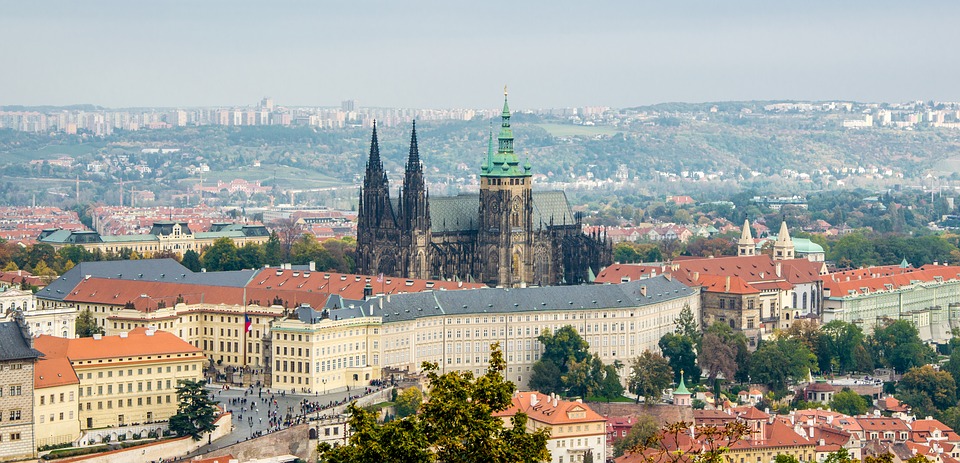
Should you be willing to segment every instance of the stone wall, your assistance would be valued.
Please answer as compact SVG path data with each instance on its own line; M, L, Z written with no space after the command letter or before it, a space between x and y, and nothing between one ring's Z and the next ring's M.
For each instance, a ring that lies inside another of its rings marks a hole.
M205 445L208 441L208 435L204 435L198 442L189 437L177 438L121 450L117 450L73 458L57 460L57 463L72 463L76 462L91 463L118 463L158 461L162 459L166 460L185 455ZM233 430L232 415L227 413L220 416L216 422L216 429L209 435L209 439L215 440L227 435Z
M290 454L308 461L316 461L310 457L315 454L316 441L309 440L309 431L312 425L302 424L256 438L228 446L203 455L201 458L219 457L231 454L241 461L266 458L284 454Z
M619 403L591 402L586 404L593 410L601 415L606 417L619 416L636 416L649 415L653 417L659 425L663 425L680 421L693 422L693 409L689 407L683 407L666 404L661 404L651 405L619 402Z

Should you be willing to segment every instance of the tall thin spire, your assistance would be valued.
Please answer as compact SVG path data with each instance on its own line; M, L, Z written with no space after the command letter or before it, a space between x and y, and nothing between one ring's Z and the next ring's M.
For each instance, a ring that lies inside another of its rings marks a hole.
M416 123L414 119L413 123L409 154L407 165L407 170L415 169L419 170L420 161L419 158L418 145L416 129Z
M492 169L493 165L493 160L495 152L493 137L492 126L492 122L491 124L489 132L488 148L486 160L482 166L482 173L487 173L488 170Z
M377 133L376 120L374 120L373 125L373 129L372 133L368 166L382 166L382 163L380 159L378 140Z

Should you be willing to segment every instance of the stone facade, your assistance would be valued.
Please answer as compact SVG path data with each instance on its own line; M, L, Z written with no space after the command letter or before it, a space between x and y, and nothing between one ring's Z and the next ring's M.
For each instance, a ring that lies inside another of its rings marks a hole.
M479 196L467 194L443 198L430 198L425 186L414 125L402 189L395 200L390 197L389 184L380 157L376 126L373 131L369 157L359 201L357 251L359 273L421 279L433 278L483 282L491 286L515 287L530 285L578 284L590 281L603 267L612 263L612 243L599 233L584 235L579 216L573 214L563 192L533 192L530 162L522 165L514 150L509 108L505 98L496 150L491 133L487 156L481 168Z
M0 461L7 461L24 459L36 456L36 448L34 436L34 409L33 405L34 385L34 367L39 354L32 349L32 339L24 326L16 321L0 322Z

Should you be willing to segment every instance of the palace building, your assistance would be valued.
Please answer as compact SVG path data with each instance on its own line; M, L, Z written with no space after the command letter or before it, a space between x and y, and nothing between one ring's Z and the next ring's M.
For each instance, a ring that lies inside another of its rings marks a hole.
M501 125L495 149L492 132L486 157L480 168L480 194L462 194L452 197L430 197L425 184L414 124L402 186L396 198L391 198L388 179L380 157L376 126L373 130L369 155L358 207L357 256L359 273L409 278L477 281L492 286L514 287L530 285L578 284L590 281L603 267L612 263L612 245L601 233L584 234L579 215L573 214L563 191L533 191L532 167L529 161L522 164L514 149L514 139L510 122L511 115L505 95Z

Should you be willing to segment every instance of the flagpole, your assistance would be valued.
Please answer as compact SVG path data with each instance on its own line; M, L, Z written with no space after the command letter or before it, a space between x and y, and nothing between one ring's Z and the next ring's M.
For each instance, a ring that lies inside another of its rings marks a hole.
M246 344L247 326L247 305L246 288L244 285L243 292L243 299L242 303L243 311L243 330L241 348L243 352L242 358L243 358L242 368L241 371L245 370L247 366L247 348ZM242 372L241 374L241 380L242 378Z

